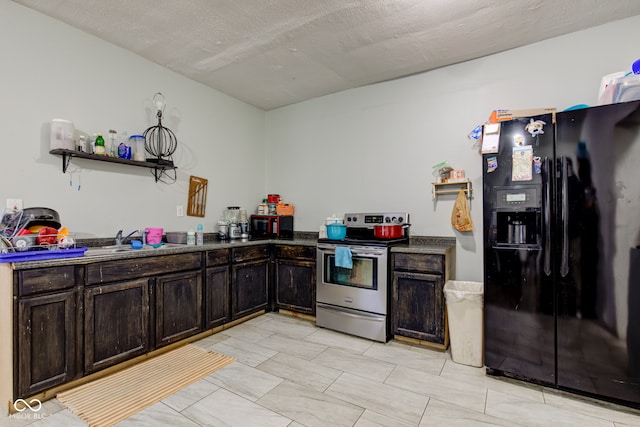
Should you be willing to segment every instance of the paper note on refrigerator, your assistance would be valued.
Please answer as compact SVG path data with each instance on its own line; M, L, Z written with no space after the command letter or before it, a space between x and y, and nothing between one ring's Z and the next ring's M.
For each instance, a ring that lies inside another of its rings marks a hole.
M481 151L483 154L494 153L499 153L500 124L499 122L494 124L485 124L483 127L483 133Z
M531 144L526 146L519 146L513 147L512 158L512 181L532 181L532 175L533 151Z

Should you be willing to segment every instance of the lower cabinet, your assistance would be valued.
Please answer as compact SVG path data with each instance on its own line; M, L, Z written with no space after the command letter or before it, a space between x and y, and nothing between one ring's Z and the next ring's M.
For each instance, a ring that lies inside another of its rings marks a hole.
M230 284L229 261L229 249L220 249L206 252L206 274L204 288L204 329L210 329L225 324L230 320L230 312L229 289Z
M156 348L172 343L196 334L202 330L202 276L200 271L195 271L161 276L156 278L154 288L155 312L155 344Z
M149 286L148 279L138 279L128 281L97 286L85 289L84 294L84 369L88 374L145 353L150 349L149 338Z
M18 271L14 272L14 316L15 322L13 347L16 359L14 363L14 381L13 388L14 396L23 398L67 382L81 375L79 356L80 329L78 320L81 315L78 298L78 283L82 283L84 270L80 267L67 266Z
M76 371L76 292L72 290L48 295L37 296L19 300L17 313L18 325L17 331L18 345L17 396L25 397L69 381L75 377Z
M445 299L443 288L447 276L445 255L400 254L392 254L392 319L393 334L419 340L426 344L442 349L447 349L449 340L447 327Z
M276 247L275 270L275 295L277 308L310 315L315 315L316 289L316 248L308 246L280 245Z
M84 370L88 373L108 367L193 334L201 329L202 285L202 253L190 253L121 260L106 261L87 265L87 281L84 296Z
M231 272L231 318L234 320L267 308L268 298L268 286L270 255L269 245L259 245L233 249Z
M149 352L155 349L265 309L280 308L311 315L315 315L315 246L304 246L266 243L262 244L141 258L97 261L81 265L68 265L18 270L13 273L14 291L14 397L27 397Z

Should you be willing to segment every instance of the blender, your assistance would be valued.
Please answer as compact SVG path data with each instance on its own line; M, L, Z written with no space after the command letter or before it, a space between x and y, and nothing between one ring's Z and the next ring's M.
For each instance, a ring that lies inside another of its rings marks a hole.
M235 206L229 206L224 214L226 220L228 224L228 235L230 239L234 239L241 238L240 226L238 225L239 220L239 216L240 208Z
M249 238L249 224L248 219L247 212L244 208L239 211L238 219L238 223L240 228L240 238L245 239Z

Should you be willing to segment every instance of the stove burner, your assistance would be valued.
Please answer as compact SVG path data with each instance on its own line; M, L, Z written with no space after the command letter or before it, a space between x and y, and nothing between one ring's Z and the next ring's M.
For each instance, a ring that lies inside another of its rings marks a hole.
M405 212L392 211L394 212L368 213L345 213L343 222L346 226L346 238L343 240L334 240L326 238L322 238L317 241L320 243L328 243L342 245L353 245L386 247L401 244L408 243L409 239L408 228L404 230L404 237L395 239L381 239L375 237L374 228L377 225L382 225L399 222L409 222L409 214Z

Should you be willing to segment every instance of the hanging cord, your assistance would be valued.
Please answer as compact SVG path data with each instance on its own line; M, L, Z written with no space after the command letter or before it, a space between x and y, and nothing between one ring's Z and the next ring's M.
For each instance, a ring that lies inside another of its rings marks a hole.
M172 184L176 182L177 180L177 174L176 169L166 169L164 170L160 170L160 172L157 178L158 181L167 184ZM154 171L151 171L151 174L154 175Z

